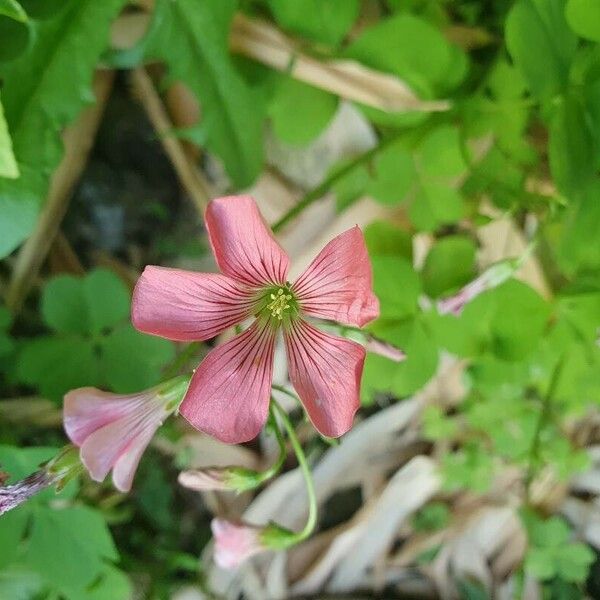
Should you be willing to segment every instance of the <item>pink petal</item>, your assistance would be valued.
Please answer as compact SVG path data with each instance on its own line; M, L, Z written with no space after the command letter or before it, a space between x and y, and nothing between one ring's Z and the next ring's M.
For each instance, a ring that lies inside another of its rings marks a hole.
M138 408L153 397L153 393L145 392L124 396L120 396L91 387L77 388L67 393L64 398L63 420L64 428L69 438L75 445L80 446L91 434L108 424L126 416Z
M131 488L134 476L142 456L145 450L149 444L155 432L153 428L149 428L140 434L132 441L127 449L117 460L114 466L112 476L113 482L116 488L122 492L129 492Z
M285 339L290 379L299 395L315 428L323 435L330 437L339 437L351 428L354 416L360 404L359 397L360 382L366 352L362 346L354 342L322 332L303 320L294 324L291 330L285 333Z
M180 413L197 429L227 443L239 443L251 440L258 435L266 420L271 389L275 332L268 324L260 324L256 320L251 327L228 342L217 347L210 352L193 375L188 391L180 407Z
M265 550L265 548L260 541L260 536L261 528L240 524L230 522L223 519L216 518L211 521L211 527L215 540L215 551L214 555L215 561L221 568L230 569L237 567L247 559L253 555Z
M252 313L254 292L244 285L224 275L216 274L195 273L182 270L153 266L147 266L136 284L132 302L132 324L140 331L173 340L182 341L206 340L215 336L225 329L240 322Z
M224 274L250 286L261 286L271 283L285 283L289 267L289 258L274 237L261 215L253 198L249 196L232 196L212 200L207 208L205 218L210 240L218 266Z
M334 320L342 323L361 326L376 318L379 314L379 302L372 289L372 273L371 266L361 230L357 226L339 235L327 244L293 286L304 312L309 315L321 318Z
M87 437L81 446L80 458L92 478L96 481L103 481L108 473L126 453L132 451L135 455L123 463L115 482L126 488L129 470L136 467L138 461L137 454L141 454L160 425L165 417L169 414L159 402L147 402L137 410L121 418L102 427Z

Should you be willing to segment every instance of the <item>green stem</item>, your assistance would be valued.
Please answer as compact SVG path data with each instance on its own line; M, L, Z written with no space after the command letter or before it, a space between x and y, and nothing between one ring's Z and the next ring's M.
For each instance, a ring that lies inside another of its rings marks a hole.
M185 347L176 357L171 364L165 371L162 381L170 379L179 373L182 367L186 365L187 363L201 346L201 342L192 342Z
M261 484L278 474L283 466L287 455L284 438L280 428L278 424L274 413L273 404L271 403L269 407L269 414L270 424L272 425L279 447L279 456L275 463L260 474L259 481Z
M333 172L320 184L305 194L300 201L296 204L272 226L272 230L275 234L290 221L300 214L305 208L324 196L335 183L344 177L355 168L364 163L368 162L380 152L399 138L402 132L399 132L384 139L375 147L358 156L342 167Z
M542 407L539 418L537 422L532 444L530 451L527 471L525 483L526 487L526 498L528 505L530 501L530 489L535 473L535 463L538 457L541 440L541 433L544 425L550 412L551 406L551 401L556 389L564 363L564 354L559 360L552 374L552 377L546 393L543 399Z
M285 394L299 402L299 399L297 395L286 388L284 386L276 384L272 384L272 389L279 391Z
M306 539L312 534L317 522L317 502L313 479L306 457L292 425L286 413L275 399L271 397L271 402L277 411L280 418L285 428L291 444L296 456L305 481L309 507L309 511L307 521L304 527L301 531L289 536L289 542L285 541L287 546L292 546Z

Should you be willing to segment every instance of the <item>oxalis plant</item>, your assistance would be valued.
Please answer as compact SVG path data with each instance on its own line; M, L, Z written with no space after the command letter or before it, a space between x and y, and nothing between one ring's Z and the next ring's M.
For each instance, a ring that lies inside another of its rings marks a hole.
M338 438L349 431L360 404L359 393L366 349L399 362L406 357L402 350L359 329L379 316L379 302L373 291L371 266L362 231L356 226L332 239L293 284L288 279L290 260L264 222L253 197L233 196L211 200L204 217L214 257L221 273L200 273L148 265L138 280L133 295L131 321L138 331L175 341L192 343L209 340L231 327L243 329L235 337L211 350L192 374L176 375L149 389L126 395L106 392L91 386L73 389L64 396L63 427L72 443L35 473L14 484L0 488L0 515L10 510L51 485L60 490L83 470L95 481L102 482L112 470L113 485L121 492L130 492L140 459L159 427L174 414L185 418L194 428L225 443L238 444L253 440L266 425L275 434L281 454L272 467L260 472L238 466L216 467L180 473L179 482L192 490L250 491L278 474L286 458L286 435L305 479L309 515L301 531L291 531L275 523L259 525L214 518L211 525L215 541L215 561L223 568L234 568L255 553L292 547L310 536L317 524L317 504L310 466L286 411L272 395L276 388L300 401L317 432L326 438ZM459 315L466 303L481 293L506 281L520 265L522 258L496 264L457 293L438 302L438 313ZM276 339L282 336L287 358L289 376L297 395L273 382L273 364ZM362 343L324 331L319 325L358 337Z

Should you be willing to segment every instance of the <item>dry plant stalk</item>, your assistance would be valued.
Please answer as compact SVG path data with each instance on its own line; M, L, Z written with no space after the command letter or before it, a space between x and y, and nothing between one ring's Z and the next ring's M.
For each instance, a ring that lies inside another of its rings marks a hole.
M431 101L424 101L418 98L409 86L395 76L375 71L351 60L338 60L323 62L299 52L293 42L276 28L264 21L250 19L237 12L233 22L230 41L232 50L256 60L277 70L289 73L292 77L309 84L331 92L345 99L358 102L377 109L393 112L419 111L428 112L446 111L451 107L447 100Z
M208 184L187 154L181 141L172 134L174 127L159 95L149 75L145 69L141 67L131 71L130 78L133 94L142 105L159 138L164 150L172 164L184 188L194 203L202 218L207 205L211 197L211 193Z
M6 293L6 305L13 312L19 311L55 239L67 210L72 193L85 167L107 102L113 85L114 72L107 70L97 70L92 84L97 103L83 111L76 121L64 131L65 154L59 166L52 176L47 197L34 230L19 252L14 267L11 280Z

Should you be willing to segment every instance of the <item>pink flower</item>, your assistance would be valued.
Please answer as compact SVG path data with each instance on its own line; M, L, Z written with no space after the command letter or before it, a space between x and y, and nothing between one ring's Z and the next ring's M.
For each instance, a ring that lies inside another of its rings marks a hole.
M215 550L214 555L215 561L220 568L229 569L236 568L243 562L250 557L267 549L261 541L262 528L252 526L243 524L238 524L222 519L216 518L211 521L211 527L215 540Z
M103 481L111 469L113 482L116 488L123 492L130 491L134 475L142 455L155 433L162 423L178 406L185 392L189 381L189 377L177 377L154 388L130 395L122 395L109 393L90 387L75 389L66 394L64 401L64 428L71 441L80 448L80 459L94 481Z
M141 331L174 340L189 341L206 340L252 316L256 318L250 327L236 337L212 350L197 369L181 407L181 413L194 427L228 443L239 443L255 438L266 421L271 390L274 343L279 329L283 332L291 380L316 428L325 436L338 437L350 428L359 403L359 387L365 356L365 349L357 343L319 331L305 317L328 319L360 327L378 316L378 301L372 291L372 273L362 233L356 226L330 241L293 285L287 281L289 259L266 226L253 199L247 196L213 199L206 212L206 223L213 252L222 274L196 273L148 265L137 283L133 298L132 319L134 326Z

